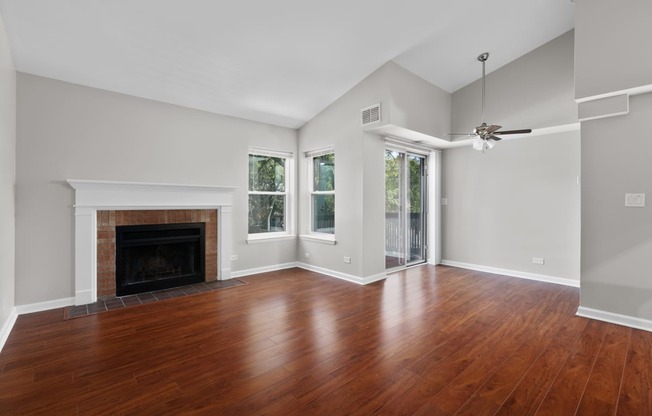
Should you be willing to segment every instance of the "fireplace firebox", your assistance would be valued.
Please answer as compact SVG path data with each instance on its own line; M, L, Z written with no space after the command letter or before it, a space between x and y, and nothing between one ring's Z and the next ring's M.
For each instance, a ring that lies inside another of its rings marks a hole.
M120 296L164 289L205 281L205 223L179 223L169 224L123 226L116 226L116 295Z

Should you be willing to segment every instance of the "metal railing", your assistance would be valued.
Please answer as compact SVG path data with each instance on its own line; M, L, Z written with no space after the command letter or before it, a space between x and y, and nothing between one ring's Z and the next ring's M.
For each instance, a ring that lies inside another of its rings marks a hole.
M401 238L399 215L398 213L386 213L385 230L385 252L400 252ZM422 213L410 213L409 226L409 247L411 255L421 255L423 247L423 228Z

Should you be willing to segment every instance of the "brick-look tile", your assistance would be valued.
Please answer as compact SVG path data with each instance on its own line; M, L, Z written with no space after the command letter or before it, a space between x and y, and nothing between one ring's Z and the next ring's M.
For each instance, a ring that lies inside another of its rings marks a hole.
M88 305L87 304L88 309L88 313L90 314L107 311L106 306L103 300L100 300L96 302Z
M121 299L124 305L127 306L139 305L143 303L140 300L137 295L128 295L130 296L125 296L121 297Z
M113 211L109 211L109 223L108 225L112 227L115 227L116 223L115 221L115 217L116 211L112 210Z
M165 291L155 291L157 292L152 292L152 293L157 299L158 300L170 299L172 297Z
M109 299L105 300L106 309L109 310L124 308L125 306L120 298L112 298L114 299Z
M215 281L217 277L217 210L121 210L117 211L98 211L98 294L105 296L115 296L115 226L130 225L176 223L191 222L206 222L206 249L205 268L207 281Z

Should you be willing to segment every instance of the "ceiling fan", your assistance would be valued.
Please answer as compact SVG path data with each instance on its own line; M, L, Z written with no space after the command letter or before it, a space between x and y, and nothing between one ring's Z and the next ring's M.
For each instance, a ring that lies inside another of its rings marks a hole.
M492 149L496 143L502 139L498 135L519 134L524 134L531 133L532 129L526 129L499 131L502 127L497 125L488 125L485 121L485 64L490 54L486 52L478 56L476 59L482 63L482 124L474 128L472 133L462 134L449 134L449 136L468 136L473 138L473 149L484 151L486 149Z

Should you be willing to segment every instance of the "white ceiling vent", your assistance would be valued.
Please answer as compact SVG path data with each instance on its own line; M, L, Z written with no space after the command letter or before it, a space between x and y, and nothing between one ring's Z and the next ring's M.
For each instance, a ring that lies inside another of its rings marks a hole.
M361 123L363 126L380 121L380 103L361 109Z

